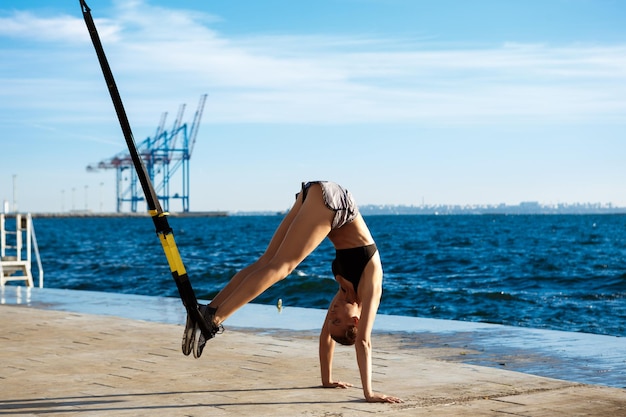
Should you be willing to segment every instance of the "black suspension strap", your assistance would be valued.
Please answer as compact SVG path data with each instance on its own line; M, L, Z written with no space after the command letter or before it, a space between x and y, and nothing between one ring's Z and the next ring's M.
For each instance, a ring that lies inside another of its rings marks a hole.
M153 221L181 299L191 319L195 321L206 336L210 335L210 328L200 311L197 299L175 242L173 232L167 221L167 213L163 212L156 193L149 177L144 163L137 151L132 132L122 101L93 20L90 9L84 0L80 0L83 16L88 29L122 130L135 169L145 197L149 213Z

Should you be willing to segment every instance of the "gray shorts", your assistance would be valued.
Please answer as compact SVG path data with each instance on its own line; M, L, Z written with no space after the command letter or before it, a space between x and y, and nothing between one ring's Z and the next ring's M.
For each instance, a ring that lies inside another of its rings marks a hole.
M337 229L354 220L357 216L359 212L355 201L350 192L334 182L324 181L313 181L302 184L303 203L306 197L308 189L312 184L320 184L322 189L324 202L327 207L335 212L331 227L332 230Z

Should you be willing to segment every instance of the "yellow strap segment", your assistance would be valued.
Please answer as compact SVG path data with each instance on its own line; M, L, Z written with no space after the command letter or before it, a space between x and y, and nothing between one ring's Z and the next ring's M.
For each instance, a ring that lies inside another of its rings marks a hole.
M156 209L151 209L153 210L148 210L148 214L152 217L158 216L161 217L167 216L171 213L167 212L160 212Z
M160 231L156 230L158 235L172 273L176 272L178 276L182 276L186 274L186 271L172 233ZM149 210L150 217L165 217L170 214L166 212L159 212L157 209Z
M186 271L179 252L172 234L167 235L163 233L158 233L159 237L169 265L171 272L177 272L179 276L186 274Z

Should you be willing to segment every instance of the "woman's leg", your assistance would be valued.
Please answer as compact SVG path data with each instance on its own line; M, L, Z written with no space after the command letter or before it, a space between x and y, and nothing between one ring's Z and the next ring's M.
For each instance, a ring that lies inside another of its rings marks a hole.
M237 288L241 283L244 278L266 264L275 254L283 239L302 205L302 195L300 194L292 207L280 224L276 230L269 244L264 253L258 260L236 273L229 282L212 300L208 306L216 308L222 304Z
M271 286L285 277L320 244L330 231L334 212L324 205L321 187L315 183L308 191L307 198L302 204L300 196L289 215L293 214L293 218L285 219L275 234L262 261L248 268L245 275L241 274L237 279L238 285L228 290L229 294L222 297L213 306L218 308L215 318L216 324L220 324L241 307L255 298Z

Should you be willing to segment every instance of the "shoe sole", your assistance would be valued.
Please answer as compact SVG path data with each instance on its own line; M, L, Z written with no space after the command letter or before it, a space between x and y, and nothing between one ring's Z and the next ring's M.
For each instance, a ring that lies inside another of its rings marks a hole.
M195 359L200 358L204 347L206 343L206 340L198 324L196 324L194 329L193 342L193 354ZM205 314L208 309L208 306L200 305L199 308L201 315L206 318Z
M198 326L196 326L196 330L194 336L193 354L196 359L200 358L201 355L203 350L206 343L206 341L202 334L202 333Z
M182 351L185 356L190 355L193 349L195 342L195 323L187 313L186 324L183 335L182 342Z

